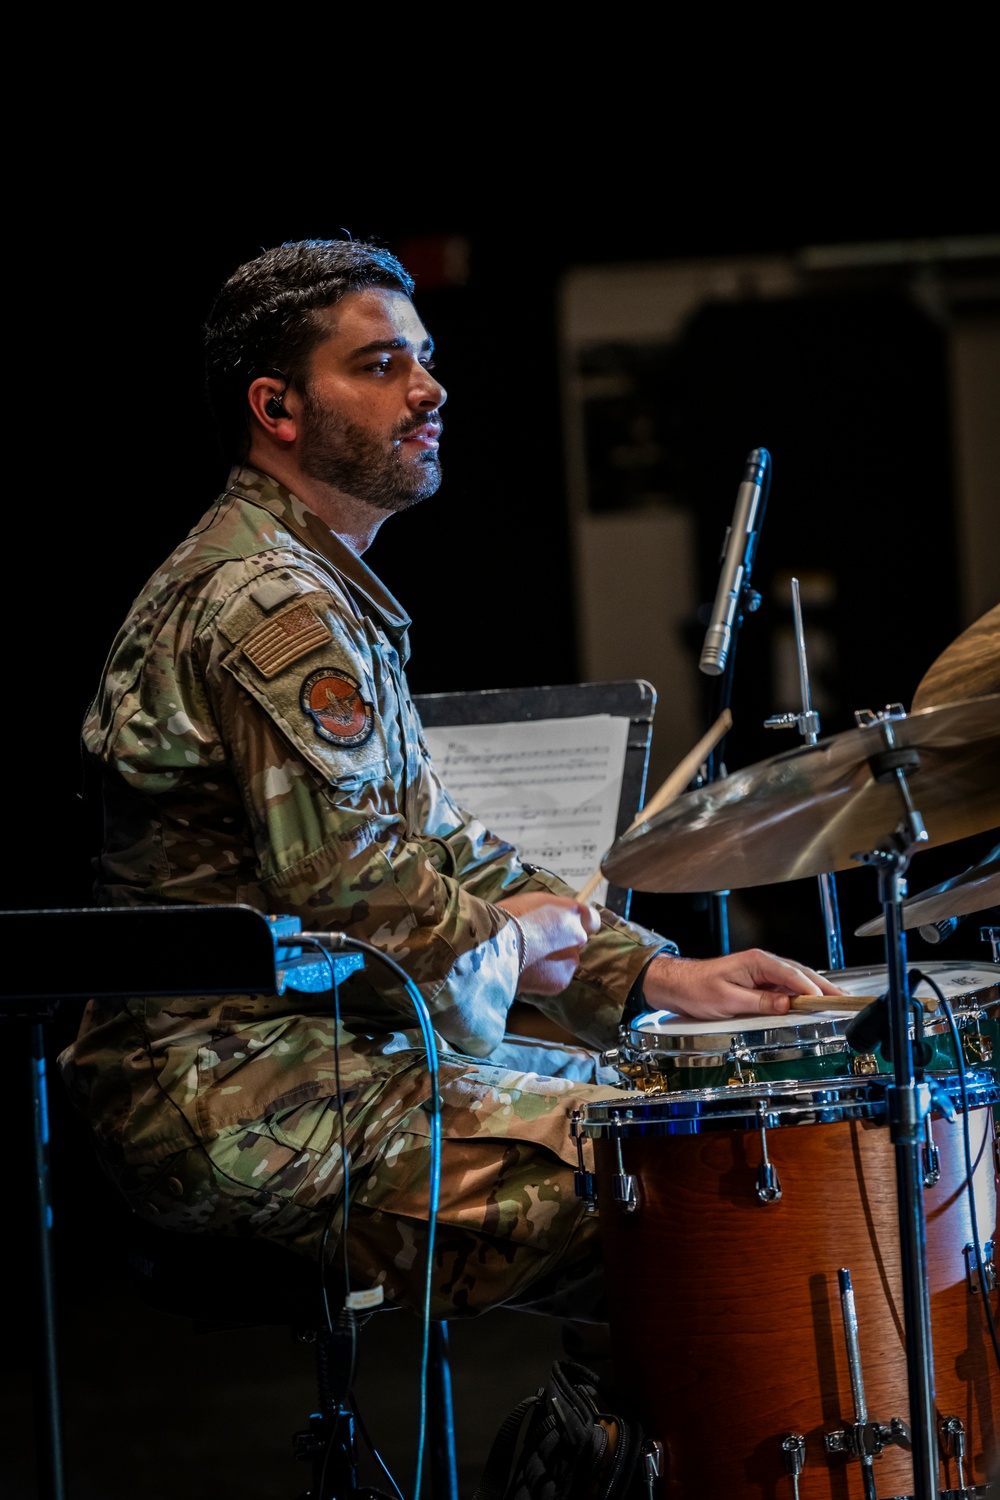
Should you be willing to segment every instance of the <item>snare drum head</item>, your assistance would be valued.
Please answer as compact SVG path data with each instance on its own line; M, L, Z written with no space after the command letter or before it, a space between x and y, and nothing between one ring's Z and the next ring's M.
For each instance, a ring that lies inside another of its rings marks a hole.
M922 961L918 965L908 964L909 971L916 968L933 979L951 1008L957 1024L963 1027L970 1016L985 1012L992 1018L996 1016L1000 999L1000 965L981 961ZM888 972L885 965L826 972L824 976L848 994L881 996L888 991ZM936 998L932 986L923 979L916 985L911 985L911 995L921 998ZM925 1030L933 1034L947 1027L942 1015L928 1017L925 1021Z
M908 964L909 969L917 967L932 978L950 1004L976 997L982 1009L989 1003L996 1005L1000 993L1000 966L988 962L950 961L922 961L918 965ZM824 972L824 977L850 995L883 995L888 989L888 972L885 965ZM911 987L913 995L933 997L933 990L925 980L915 987Z

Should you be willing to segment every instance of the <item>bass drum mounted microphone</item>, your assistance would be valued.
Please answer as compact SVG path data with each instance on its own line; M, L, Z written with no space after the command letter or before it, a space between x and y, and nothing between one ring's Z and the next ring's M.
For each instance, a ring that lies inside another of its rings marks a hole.
M729 654L741 595L748 586L770 485L771 470L770 455L766 449L754 448L747 457L743 478L738 490L734 514L723 545L722 568L712 612L699 663L700 670L711 677L723 674Z

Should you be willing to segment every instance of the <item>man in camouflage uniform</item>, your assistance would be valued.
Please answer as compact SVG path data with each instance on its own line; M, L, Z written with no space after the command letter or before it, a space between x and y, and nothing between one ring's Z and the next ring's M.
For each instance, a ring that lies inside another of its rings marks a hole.
M207 325L208 390L233 467L224 491L142 590L115 643L84 729L85 748L102 773L106 825L97 896L105 904L238 903L300 918L304 931L344 932L388 954L420 989L437 1036L443 1140L432 1312L447 1317L513 1301L580 1312L597 1276L596 1224L575 1195L568 1111L609 1092L595 1081L595 1050L612 1044L628 998L705 1017L788 1010L787 993L833 991L812 971L758 951L705 961L679 959L664 938L580 902L559 878L522 864L516 851L453 802L435 774L404 676L409 618L361 558L383 520L437 490L443 389L432 374L431 343L411 301L411 278L386 251L349 241L280 246L238 270L222 290ZM428 1074L423 1039L405 983L375 961L341 986L339 1024L330 996L148 998L91 1004L61 1064L72 1094L91 1121L108 1165L140 1214L180 1230L264 1235L308 1256L347 1256L353 1285L381 1285L388 1301L422 1306L429 1193ZM527 999L582 1042L580 1049L526 1049L504 1039L513 998Z

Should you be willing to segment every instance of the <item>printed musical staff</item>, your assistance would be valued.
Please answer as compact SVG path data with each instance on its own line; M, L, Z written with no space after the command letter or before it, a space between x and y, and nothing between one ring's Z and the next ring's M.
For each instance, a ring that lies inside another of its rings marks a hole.
M595 868L614 840L630 720L606 714L514 723L426 728L425 735L438 775L456 802L476 815L494 833L515 845L525 860L556 872L576 889ZM606 881L593 897L599 903L606 891Z

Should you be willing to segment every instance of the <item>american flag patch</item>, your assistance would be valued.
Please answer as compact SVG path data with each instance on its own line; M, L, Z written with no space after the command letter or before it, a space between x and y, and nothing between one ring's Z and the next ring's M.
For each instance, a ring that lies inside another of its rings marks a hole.
M265 678L271 678L290 664L332 638L332 631L305 603L300 604L257 627L243 644L242 653Z

